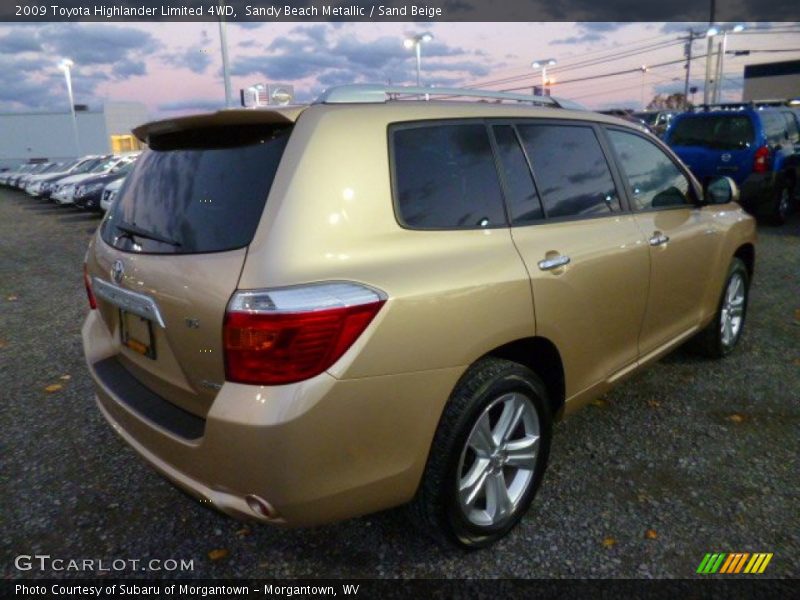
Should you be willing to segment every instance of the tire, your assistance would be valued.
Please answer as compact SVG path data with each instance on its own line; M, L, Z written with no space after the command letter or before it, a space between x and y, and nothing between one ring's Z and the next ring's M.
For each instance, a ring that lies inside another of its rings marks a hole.
M552 418L545 386L531 370L515 362L486 357L474 364L459 381L446 406L435 434L425 471L417 495L407 508L413 523L442 544L469 549L485 547L501 539L518 523L529 507L541 482L547 463L552 433ZM521 414L505 438L500 435L515 410ZM503 483L506 491L504 496L500 487Z
M785 180L780 182L777 186L771 208L769 219L770 223L777 226L784 225L792 211L792 207L794 191L793 187Z
M710 358L721 358L733 351L741 337L745 324L749 294L749 274L743 261L738 258L733 258L722 292L716 313L711 323L692 340L692 348L700 354ZM742 296L740 302L731 302L732 287L736 286L736 280L740 283ZM726 323L731 326L727 331L724 327Z

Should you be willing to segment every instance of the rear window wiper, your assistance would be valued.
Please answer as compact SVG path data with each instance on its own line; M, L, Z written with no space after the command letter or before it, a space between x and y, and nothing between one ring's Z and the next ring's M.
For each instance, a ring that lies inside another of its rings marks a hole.
M124 222L113 223L115 227L127 234L139 237L156 241L177 247L181 246L180 242L164 237L152 232L142 229L135 225Z

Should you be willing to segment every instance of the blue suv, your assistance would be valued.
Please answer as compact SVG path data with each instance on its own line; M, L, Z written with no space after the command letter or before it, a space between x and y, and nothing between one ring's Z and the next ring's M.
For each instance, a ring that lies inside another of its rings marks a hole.
M766 218L776 224L782 224L795 207L795 195L800 188L800 111L787 106L759 106L755 104L729 104L703 107L693 112L682 113L674 118L665 136L665 140L705 186L717 176L730 176L741 187L741 205L752 214Z

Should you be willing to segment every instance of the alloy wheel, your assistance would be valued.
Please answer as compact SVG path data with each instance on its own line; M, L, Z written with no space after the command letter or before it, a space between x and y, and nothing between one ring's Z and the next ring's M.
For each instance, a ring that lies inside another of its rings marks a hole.
M480 415L470 433L461 453L458 470L458 504L465 518L474 525L481 527L498 527L513 517L533 482L541 433L538 414L531 400L521 393L514 392L502 395L490 403Z
M723 300L720 323L721 338L722 344L726 347L731 347L736 343L741 331L744 316L746 287L743 276L737 272L732 275L728 283Z

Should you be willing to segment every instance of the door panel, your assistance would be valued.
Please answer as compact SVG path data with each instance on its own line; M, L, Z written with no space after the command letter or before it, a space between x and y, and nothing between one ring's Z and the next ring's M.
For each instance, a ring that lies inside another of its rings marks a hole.
M647 300L649 269L648 245L631 215L615 215L607 217L512 228L513 239L529 271L535 307L537 334L551 340L561 353L565 371L567 399L604 379L638 359L637 342ZM569 257L569 264L549 270L541 270L539 262L559 256Z
M711 211L686 208L638 213L635 218L642 232L649 240L659 235L668 238L664 243L657 245L648 245L650 251L651 271L647 310L640 337L640 353L645 354L700 323L706 311L704 301L714 265L718 263L717 256L721 243L720 239L721 233L714 221Z
M637 133L609 128L607 134L627 187L627 193L635 215L635 220L648 243L650 255L650 281L647 310L641 332L639 346L640 354L645 354L701 323L704 315L704 301L712 268L716 263L721 233L715 225L712 210L702 210L695 205L696 190L691 180L666 150L650 139Z

